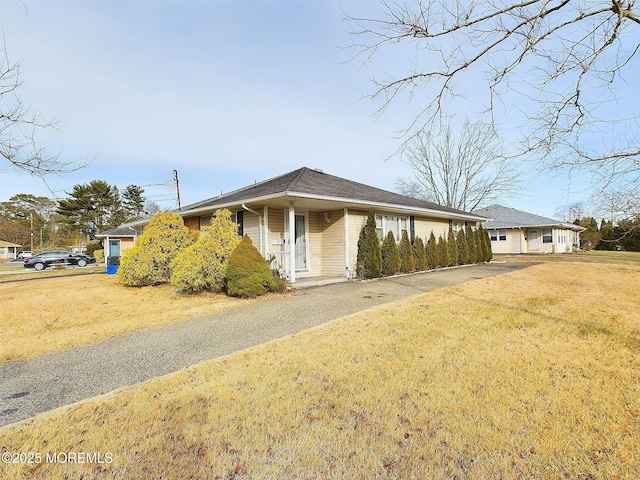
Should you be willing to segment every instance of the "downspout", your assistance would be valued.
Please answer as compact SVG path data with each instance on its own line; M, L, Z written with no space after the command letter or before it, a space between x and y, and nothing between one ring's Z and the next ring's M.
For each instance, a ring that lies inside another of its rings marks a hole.
M262 232L263 216L259 213L254 210L253 210L248 207L243 203L241 205L243 209L258 216L259 218L259 236L258 234L259 247L258 249L262 255L266 258L266 252L263 252L262 243Z

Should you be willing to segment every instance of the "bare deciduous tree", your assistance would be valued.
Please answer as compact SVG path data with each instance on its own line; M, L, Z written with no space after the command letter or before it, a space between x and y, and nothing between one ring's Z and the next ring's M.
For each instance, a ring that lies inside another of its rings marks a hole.
M3 46L4 54L0 61L0 160L5 160L0 165L0 170L8 168L12 166L29 174L41 177L51 174L57 174L75 171L87 165L89 161L64 161L59 154L50 154L45 146L39 143L36 138L38 132L49 129L58 129L58 122L45 120L25 104L19 93L23 81L20 70L20 63L12 63L7 52L6 43L3 38Z
M522 187L520 175L502 155L501 142L490 125L466 121L460 133L456 134L448 122L441 130L422 132L412 138L405 152L405 160L413 169L414 177L410 179L397 179L396 186L403 194L431 201L438 204L467 211L471 211L492 201L517 194Z
M380 18L346 17L351 24L355 57L366 63L384 50L412 52L405 70L381 79L374 77L375 89L369 97L380 102L379 114L400 96L421 102L420 110L400 136L403 141L399 151L404 151L412 137L442 118L455 114L454 100L465 94L469 85L481 86L486 95L481 106L496 125L499 116L504 124L513 121L508 116L517 113L525 117L519 127L518 153L541 153L551 166L559 168L590 168L607 175L609 180L637 178L640 168L640 147L637 135L624 136L638 127L637 111L630 116L616 112L616 106L637 102L640 40L640 17L635 13L635 0L524 0L517 2L502 0L417 0L413 2L384 1ZM608 140L593 142L595 133Z

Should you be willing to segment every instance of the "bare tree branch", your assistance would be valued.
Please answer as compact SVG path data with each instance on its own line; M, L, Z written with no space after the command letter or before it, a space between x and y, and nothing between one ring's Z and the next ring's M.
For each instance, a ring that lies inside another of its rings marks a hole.
M629 92L628 81L637 87L640 43L638 32L627 30L640 24L640 17L634 12L635 0L529 0L514 4L505 0L418 0L404 3L383 1L383 13L380 18L346 17L351 25L353 59L369 65L384 50L388 52L415 50L414 68L399 72L389 78L374 78L374 89L368 97L379 103L378 115L401 97L420 102L418 111L398 134L401 143L396 153L402 153L421 131L428 130L457 113L455 99L465 94L464 84L483 85L487 100L473 99L482 103L497 129L498 105L503 105L502 123L509 123L509 111L517 108L527 118L519 126L520 134L516 155L536 154L546 159L547 165L555 168L574 167L599 169L615 162L616 179L629 172L639 172L640 143L619 141L605 151L595 151L592 140L595 134L618 131L637 119L603 118L600 109L607 101L613 104L626 95L634 104L638 96Z
M26 106L18 93L23 83L20 68L20 63L12 63L9 58L6 47L6 42L4 42L4 55L0 63L0 160L4 159L7 164L3 167L0 162L0 171L11 167L28 173L43 178L47 175L68 173L81 169L89 164L90 160L63 160L60 153L52 154L48 152L47 146L40 143L36 139L38 132L49 129L57 130L60 122L44 120Z
M508 160L501 155L501 143L490 125L466 121L459 135L455 134L450 124L446 124L441 130L421 132L413 138L405 151L405 161L413 168L414 176L410 179L397 179L396 186L403 194L431 201L441 205L468 211L472 211L497 199L518 194L522 188L521 176Z

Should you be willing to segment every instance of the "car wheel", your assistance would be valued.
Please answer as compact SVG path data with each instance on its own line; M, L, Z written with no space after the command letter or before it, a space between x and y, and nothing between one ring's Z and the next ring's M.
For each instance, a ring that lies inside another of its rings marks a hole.
M79 259L77 263L78 266L81 267L85 267L87 265L87 261L84 259Z
M38 271L41 271L45 269L46 267L47 266L43 263L39 262L34 264L34 269Z

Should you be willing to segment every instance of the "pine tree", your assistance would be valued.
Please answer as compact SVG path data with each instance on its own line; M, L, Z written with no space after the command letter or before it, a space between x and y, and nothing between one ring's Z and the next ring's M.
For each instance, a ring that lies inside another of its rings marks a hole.
M432 231L428 240L427 243L426 251L427 265L429 269L434 269L438 267L440 263L440 256L438 252L437 243L433 231Z
M447 242L449 258L449 265L458 265L458 249L454 233L451 225L450 225L448 234L447 238Z
M426 252L425 248L424 243L419 235L415 240L413 245L414 259L415 269L418 271L423 271L427 269L427 263Z
M388 276L397 274L400 270L401 262L398 248L392 231L389 231L382 245L382 275Z
M356 265L356 277L365 279L381 277L382 265L382 254L380 246L380 241L376 232L376 226L375 215L371 212L369 212L366 222L361 230L358 242L358 249Z
M400 271L403 273L409 273L415 271L415 264L413 252L413 248L409 240L408 234L406 230L403 230L401 240L399 246L399 253L401 261Z
M469 250L469 263L477 263L479 255L478 254L478 247L475 235L471 226L467 225L465 228L465 234Z
M447 243L445 239L440 235L438 242L438 250L440 257L440 266L445 267L449 266L449 253Z
M458 265L464 265L469 263L469 250L464 231L462 229L457 232L456 236L456 240L458 248Z

